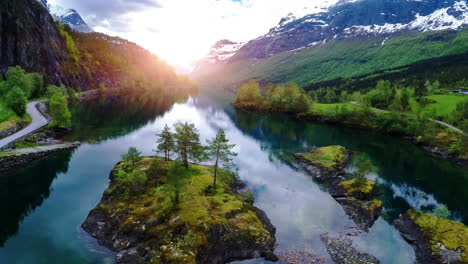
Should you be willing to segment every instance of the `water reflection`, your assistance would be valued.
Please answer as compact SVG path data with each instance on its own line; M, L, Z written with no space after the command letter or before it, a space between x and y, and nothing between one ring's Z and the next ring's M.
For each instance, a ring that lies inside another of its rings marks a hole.
M33 211L42 204L44 200L48 198L51 192L50 185L59 173L67 173L69 162L74 150L67 150L53 155L49 159L34 162L27 167L14 172L6 173L0 175L0 224L1 228L0 237L0 247L3 246L7 239L17 233L19 228L19 224Z
M80 225L90 211L99 201L108 184L108 173L129 146L135 146L146 155L150 155L155 147L155 134L160 133L165 124L171 125L179 121L194 122L200 130L202 140L213 137L219 128L225 129L228 137L237 145L235 151L239 152L236 162L239 167L239 175L253 191L256 197L256 205L265 211L277 229L278 251L293 249L312 249L320 256L328 256L318 236L325 232L335 234L355 223L348 218L339 204L308 176L300 172L288 160L291 153L312 147L339 144L356 151L366 153L380 169L377 176L384 185L384 202L390 212L395 215L415 204L410 203L422 193L433 196L435 202L447 204L451 210L458 210L466 221L467 209L462 206L468 199L461 190L467 187L466 171L434 158L403 140L378 135L357 130L341 128L322 124L308 123L285 116L237 113L231 108L224 109L206 100L197 100L172 106L160 101L126 99L122 103L111 98L98 104L82 104L74 108L76 130L68 138L90 142L81 146L73 153L55 155L2 179L2 210L2 229L3 242L10 236L0 251L0 263L69 263L102 264L113 263L113 254L96 245L94 240L81 231ZM379 219L369 233L355 239L359 248L380 258L383 263L413 263L414 254L410 246L403 241L397 231L386 221ZM432 204L432 197L428 200L421 199L419 205ZM264 263L261 259L244 263Z
M468 194L465 190L468 185L468 171L440 158L435 157L404 139L386 136L371 132L305 121L278 114L254 114L242 111L238 111L235 117L235 121L243 131L261 142L263 148L277 157L287 161L292 158L290 154L310 148L336 144L344 146L351 150L366 154L379 169L378 176L380 183L384 185L384 203L386 207L386 216L389 221L393 221L401 213L411 208L425 209L429 210L441 204L446 204L453 214L459 217L464 223L468 225L468 210L466 206L468 199Z

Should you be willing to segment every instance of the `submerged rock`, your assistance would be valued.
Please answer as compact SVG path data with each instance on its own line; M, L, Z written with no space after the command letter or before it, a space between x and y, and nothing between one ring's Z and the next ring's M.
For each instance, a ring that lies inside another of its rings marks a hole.
M341 235L337 237L332 237L327 234L323 234L321 237L322 242L326 245L327 251L330 255L334 263L339 264L379 264L380 262L377 258L369 254L358 251L352 244L352 240L345 235Z
M174 163L152 158L146 158L138 163L138 168L146 173L148 179L138 185L120 180L122 172L129 164L119 163L111 173L111 182L98 206L92 210L82 226L89 234L96 238L100 244L117 252L117 263L226 263L232 261L263 257L274 262L278 259L273 252L275 247L275 229L264 212L252 205L252 195L247 194L245 185L226 172L220 174L216 191L212 190L213 173L211 167L192 165L186 176L181 178L179 183L174 183Z
M415 250L418 263L430 264L434 263L468 263L468 227L461 223L422 213L418 211L411 209L401 216L395 221L395 225L403 237Z

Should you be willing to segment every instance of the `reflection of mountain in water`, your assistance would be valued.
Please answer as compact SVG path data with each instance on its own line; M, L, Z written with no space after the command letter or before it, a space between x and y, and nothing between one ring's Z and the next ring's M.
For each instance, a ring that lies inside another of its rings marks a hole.
M94 100L82 102L76 105L72 108L73 120L72 120L74 128L71 134L66 139L93 142L97 142L122 136L130 133L140 128L153 121L159 116L170 109L173 104L173 100L160 94L155 94L146 93L138 95L133 95L110 97L103 99Z
M465 190L468 186L467 170L459 167L437 157L433 157L428 153L404 139L384 135L373 132L313 122L309 122L286 115L278 114L266 114L237 111L234 116L233 121L243 132L258 140L263 148L277 158L284 160L292 158L290 154L306 150L315 146L341 145L351 150L364 153L371 157L373 163L379 167L379 177L385 182L384 191L384 202L387 208L387 217L392 220L415 204L426 204L420 208L429 210L441 203L446 204L455 216L459 216L463 222L468 224L468 194ZM406 190L420 190L421 195L396 194L395 186L406 186ZM434 203L427 204L428 195L433 198ZM421 201L407 201L409 196L413 199L421 199Z
M4 245L8 238L14 235L18 232L19 225L23 219L39 206L49 197L51 191L50 186L59 173L66 173L68 169L68 165L74 150L66 150L54 154L45 160L41 160L31 163L28 167L15 171L0 176L0 207L2 212L8 215L0 217L0 224L1 228L0 235L0 247Z

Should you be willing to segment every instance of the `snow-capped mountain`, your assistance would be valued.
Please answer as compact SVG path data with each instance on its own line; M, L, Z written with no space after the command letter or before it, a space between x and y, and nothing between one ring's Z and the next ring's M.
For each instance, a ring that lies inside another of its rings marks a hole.
M72 29L78 32L87 33L93 32L93 30L87 25L78 12L74 9L68 9L60 6L54 5L48 5L50 13L54 18L54 20L59 21L64 24L68 24Z
M268 33L247 43L228 60L232 61L247 58L261 59L285 51L294 50L322 44L337 39L356 37L382 35L389 38L393 34L408 31L432 31L450 29L456 30L468 25L468 8L466 0L347 0L335 1L331 0L321 7L313 8L309 14L299 13L291 13L279 21L278 25L270 29ZM305 9L301 11L309 11Z
M200 73L200 71L204 71L204 73L211 72L217 69L221 65L225 64L245 43L243 42L236 42L229 40L226 39L219 41L212 46L207 56L206 56L195 65L195 70L193 71Z
M236 42L228 40L222 40L214 44L211 48L209 53L206 58L210 63L217 64L223 64L238 51L245 43L243 42Z

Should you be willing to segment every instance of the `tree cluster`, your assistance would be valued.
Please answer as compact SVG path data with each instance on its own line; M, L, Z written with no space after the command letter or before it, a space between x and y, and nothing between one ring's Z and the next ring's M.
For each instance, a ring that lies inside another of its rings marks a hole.
M312 104L311 98L294 82L288 84L278 85L270 83L261 88L260 84L256 81L252 80L238 88L237 97L233 105L240 108L251 108L278 112L297 113L308 112Z
M221 128L213 139L207 141L207 146L201 145L200 136L198 130L194 124L178 122L174 126L175 132L172 132L168 126L166 125L161 133L157 135L157 147L156 152L163 155L165 160L170 160L173 154L175 154L177 158L187 170L189 167L189 163L194 161L194 163L203 161L212 160L214 161L214 176L213 187L216 188L216 182L218 173L218 169L221 163L226 168L232 167L232 157L238 155L231 150L236 145L232 144L229 144L229 140L226 137L225 133Z

